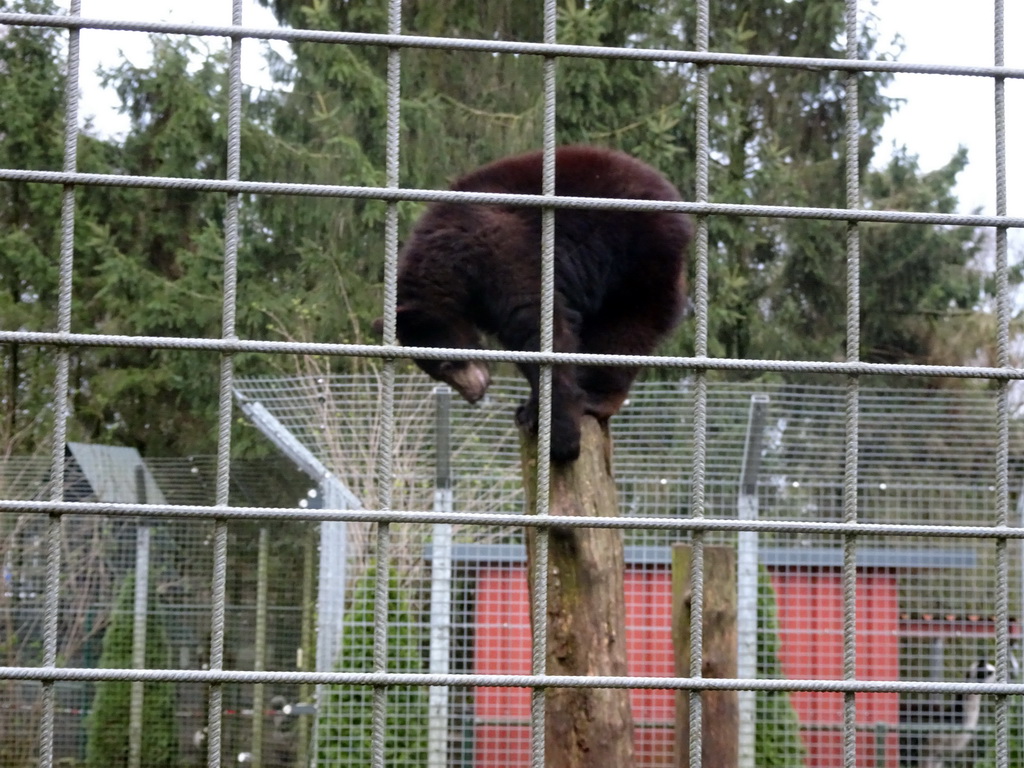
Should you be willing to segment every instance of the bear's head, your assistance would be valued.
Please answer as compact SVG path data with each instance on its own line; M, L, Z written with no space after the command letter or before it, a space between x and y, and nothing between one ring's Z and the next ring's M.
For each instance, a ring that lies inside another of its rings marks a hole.
M398 339L403 346L469 349L481 349L479 335L472 325L464 321L441 316L430 308L407 305L397 307L396 328ZM490 373L485 363L478 361L460 361L414 358L414 363L430 377L448 384L470 403L475 403L484 396L490 384ZM374 323L374 331L380 334L383 328L383 319L377 319Z

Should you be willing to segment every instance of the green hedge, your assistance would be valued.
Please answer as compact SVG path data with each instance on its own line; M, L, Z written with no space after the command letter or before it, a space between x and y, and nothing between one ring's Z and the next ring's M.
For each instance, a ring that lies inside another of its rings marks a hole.
M756 695L756 720L755 763L758 768L791 768L804 764L805 750L800 735L800 724L787 691L758 691ZM759 644L757 674L759 678L785 678L778 655L780 642L775 593L769 576L765 568L761 567L759 573L758 605L759 621Z
M324 686L321 692L320 715L317 725L318 757L320 765L336 765L343 755L346 765L370 765L373 703L373 688L366 686ZM388 766L421 766L426 764L428 691L425 687L389 687L386 700L385 761ZM422 616L414 615L408 601L398 588L396 575L393 570L390 576L388 614L388 671L425 672L425 647L427 627ZM348 672L371 672L373 667L373 613L375 569L371 567L358 581L351 608L346 613L336 670Z
M86 765L90 768L120 768L129 764L129 717L131 682L104 681L96 684L93 702L87 721ZM177 765L177 739L174 706L174 685L167 683L144 683L141 765L147 768L172 768ZM133 621L135 578L133 573L122 584L111 620L104 635L99 666L103 668L130 668L132 663ZM166 668L168 649L166 633L156 606L155 592L151 587L146 635L145 668Z

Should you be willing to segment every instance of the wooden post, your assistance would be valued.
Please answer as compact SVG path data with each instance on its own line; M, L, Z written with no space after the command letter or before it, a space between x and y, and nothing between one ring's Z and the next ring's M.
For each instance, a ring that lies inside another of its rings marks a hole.
M555 675L623 675L627 673L625 638L624 562L623 539L619 530L574 528L551 530L549 542L547 674ZM546 702L545 743L546 765L550 768L592 768L597 765L630 768L635 765L630 691L626 689L548 689ZM566 466L552 465L550 513L554 516L618 516L617 498L611 467L611 438L593 417L584 417L582 425L582 446L579 460ZM523 476L530 514L536 513L537 446L534 436L521 434ZM537 530L528 526L526 535L530 598L533 605Z
M706 546L704 552L703 654L702 674L703 678L735 678L737 669L736 593L737 589L735 555L732 547ZM702 695L702 768L736 768L738 761L738 740L739 726L738 699L736 691L705 691ZM692 550L689 544L678 544L673 547L672 572L673 635L676 675L682 677L690 677L690 623ZM681 690L676 692L676 747L675 766L689 766L689 691Z

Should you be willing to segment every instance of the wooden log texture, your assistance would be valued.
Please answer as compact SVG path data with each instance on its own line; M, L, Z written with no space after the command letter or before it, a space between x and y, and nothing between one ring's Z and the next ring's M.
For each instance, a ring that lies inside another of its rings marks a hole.
M548 628L547 673L553 675L591 676L627 674L625 635L624 560L622 534L617 529L552 529L549 539L547 607ZM546 766L553 768L632 768L635 764L630 692L626 689L547 689L545 731ZM550 514L562 516L618 516L618 507L611 462L611 440L606 428L591 417L583 418L580 460L569 465L552 465ZM537 444L534 436L522 432L522 467L530 514L536 514ZM534 590L537 532L528 526L526 538L531 608L535 599Z
M704 550L704 587L702 677L707 678L735 678L737 673L736 582L735 552L732 547L706 546ZM738 761L738 742L739 720L738 699L736 691L703 691L702 696L702 734L701 751L703 768L736 768ZM691 575L692 550L689 544L678 544L673 547L672 572L673 631L676 674L681 677L690 677ZM676 766L688 766L690 742L689 713L689 691L681 690L676 692Z

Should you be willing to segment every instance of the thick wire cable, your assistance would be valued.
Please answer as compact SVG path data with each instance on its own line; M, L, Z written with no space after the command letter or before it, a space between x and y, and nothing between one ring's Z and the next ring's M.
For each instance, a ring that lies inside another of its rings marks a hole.
M534 527L540 529L553 529L566 527L733 533L743 531L816 535L846 535L869 536L1024 540L1024 528L958 525L825 522L798 520L741 520L732 518L547 516L542 518L517 514L481 512L468 505L455 514L428 510L368 510L362 509L324 510L260 507L232 507L228 509L206 506L7 500L0 500L0 513L47 513L89 516L166 518L177 519L276 520L371 523L412 523Z
M549 529L541 528L536 531L533 584L531 669L534 675L542 676L547 674L548 622L548 603ZM537 463L535 516L546 517L550 514L552 395L552 366L544 363L539 370ZM539 327L540 331L539 350L548 353L553 351L554 327L555 225L555 208L546 207L541 210L541 289ZM544 103L543 114L542 197L550 201L555 196L556 170L555 162L557 58L548 57L543 60L543 81ZM531 691L530 727L530 751L532 768L545 768L545 754L547 688L536 688ZM544 0L543 34L545 43L554 44L557 32L557 0Z
M380 521L376 530L376 565L374 591L373 636L373 671L380 673L386 672L388 657L388 615L390 584L391 533L389 522ZM380 432L377 460L377 501L380 510L390 510L392 502L394 432L395 360L384 361L381 377ZM392 47L388 49L387 66L385 160L385 179L388 189L397 189L400 181L401 97L401 47ZM384 344L396 346L398 229L398 210L395 201L387 205L385 221ZM371 731L371 767L385 768L386 758L388 686L378 685L373 688ZM388 0L388 33L400 36L402 23L402 0Z
M833 374L844 375L877 375L990 379L994 381L1024 380L1024 368L958 365L920 365L794 360L787 361L749 359L538 352L428 347L407 347L332 343L267 341L243 339L210 339L152 336L135 336L24 331L0 331L0 344L28 344L58 348L83 347L112 347L220 352L359 357L371 357L386 360L413 358L440 360L475 360L495 362L615 366L653 366L678 369L700 369L726 371Z
M816 207L675 201L667 201L561 196L550 200L541 195L362 186L334 185L170 177L158 177L36 170L0 169L0 181L90 186L180 190L248 195L266 194L351 199L369 199L390 202L454 202L553 208L622 211L668 211L698 215L712 215L884 223L921 224L940 226L994 227L1024 228L1024 217L1001 217L975 214L823 208Z
M704 517L707 438L707 384L706 369L700 367L694 371L693 443L690 516L697 521ZM689 671L691 678L701 679L703 670L704 532L695 530L691 535L692 555L690 577L690 648ZM707 66L697 66L697 75L695 195L697 203L706 203L709 198L710 122L710 73ZM696 314L695 355L697 359L706 358L708 353L708 324L709 302L708 292L709 252L708 220L706 216L697 216L695 243L696 264L694 293ZM702 763L703 731L702 693L699 688L689 690L689 766L699 768ZM700 0L697 5L696 46L698 51L705 52L709 49L710 27L710 9L708 0Z
M62 516L51 512L47 522L45 588L43 616L43 666L51 669L57 666L61 574ZM50 498L54 501L61 501L64 495L65 455L67 438L70 367L70 350L59 350L57 354L53 402L54 418L50 484ZM73 267L76 199L74 185L67 184L62 192L57 334L70 334L73 285ZM73 173L77 168L80 50L80 33L70 29L68 47L68 65L64 95L65 111L63 171ZM54 760L56 693L54 683L44 681L42 691L42 707L39 730L39 765L43 768L52 768ZM72 0L69 13L73 15L81 14L80 0Z
M844 522L856 523L858 516L859 402L859 378L852 374L847 381L845 412L844 500ZM843 540L842 588L843 592L843 676L847 681L856 679L857 534L847 534ZM860 339L860 236L858 222L848 222L846 227L847 277L846 326L846 361L853 363L859 361ZM860 131L858 87L859 81L858 72L846 73L844 101L846 124L845 138L846 206L860 206L859 147ZM844 694L843 709L843 761L845 768L856 768L856 694L849 692ZM845 17L846 55L849 60L857 58L859 37L857 0L847 0Z
M997 538L996 543L996 651L995 666L998 681L1005 684L1009 681L1009 549L1007 538ZM1005 526L1009 523L1010 497L1009 488L1010 404L1009 383L1004 381L999 384L997 397L996 514L996 525ZM1007 228L997 226L995 234L997 295L997 365L1007 367L1010 363L1010 322L1012 311L1009 283ZM1007 211L1006 168L1005 80L998 77L994 79L994 101L996 160L996 216L1005 216ZM1009 768L1009 697L1001 693L995 697L996 743L996 768ZM997 67L1004 62L1004 0L994 0L994 26L993 33L994 63Z
M221 355L220 368L217 433L217 461L215 503L218 508L226 508L230 501L231 430L233 409L234 361L230 352ZM222 517L214 520L211 628L209 665L211 669L222 670L224 661L228 536L228 521ZM236 339L237 269L239 242L239 194L229 194L226 201L222 310L222 339ZM242 89L241 72L241 36L231 38L228 72L229 83L227 121L227 180L236 181L240 178L241 158ZM207 763L210 768L217 768L221 765L223 744L223 687L219 684L212 684L209 691L207 734ZM232 24L240 27L242 23L242 0L232 0Z
M91 29L141 32L168 35L216 36L230 38L238 36L269 41L306 42L478 52L549 57L613 59L719 65L820 70L838 69L840 63L836 58L782 56L717 52L538 43L532 42L384 34L325 30L281 28L273 29L210 25L83 18L58 15L12 13L0 13L0 24L71 29ZM976 77L998 77L1024 79L1024 68L985 67L937 63L912 63L887 60L843 60L840 67L846 71L930 74Z
M629 676L469 674L250 671L234 670L79 668L3 667L4 679L47 681L131 681L206 684L218 683L248 685L259 683L270 685L294 684L360 686L474 687L681 690L735 691L740 690L838 693L853 692L863 693L940 694L1024 695L1024 683L989 683L841 680L766 678L708 678Z
M358 686L399 686L500 687L507 688L550 687L586 689L702 690L725 691L741 690L840 693L851 691L862 693L938 694L1024 695L1024 683L990 683L841 680L767 678L691 678L685 677L548 675L385 673L331 672L304 672L173 669L79 668L4 667L4 679L55 681L124 681L239 684L250 685L316 684Z

